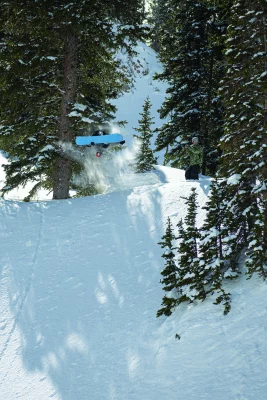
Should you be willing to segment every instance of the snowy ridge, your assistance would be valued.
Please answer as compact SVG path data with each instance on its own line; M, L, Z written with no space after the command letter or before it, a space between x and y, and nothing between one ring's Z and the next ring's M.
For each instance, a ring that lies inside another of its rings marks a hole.
M204 178L198 182L184 182L184 172L166 167L157 167L156 182L126 190L86 198L50 202L22 203L0 200L0 380L1 398L9 400L89 400L178 400L214 400L265 400L267 390L267 327L266 284L255 278L249 281L242 278L239 284L230 281L228 289L233 293L232 311L225 317L221 308L212 304L212 300L196 305L182 306L169 318L155 318L163 293L159 279L163 263L162 250L157 244L163 234L167 217L171 216L174 225L185 216L186 210L182 196L188 196L192 187L196 187L200 207L205 204L209 189L209 179ZM198 216L198 224L202 222L205 213L201 210ZM182 340L174 339L177 332Z

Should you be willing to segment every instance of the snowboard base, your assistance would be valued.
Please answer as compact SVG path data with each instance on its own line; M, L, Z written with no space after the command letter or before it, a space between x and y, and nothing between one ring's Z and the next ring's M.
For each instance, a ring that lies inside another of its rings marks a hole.
M125 142L122 135L120 134L106 134L108 135L94 136L77 136L76 139L76 144L80 146L87 146L100 145L119 144L124 144Z

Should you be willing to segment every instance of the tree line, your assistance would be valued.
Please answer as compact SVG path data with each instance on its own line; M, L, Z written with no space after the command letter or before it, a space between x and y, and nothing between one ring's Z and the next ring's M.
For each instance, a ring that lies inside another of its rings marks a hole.
M265 280L267 273L267 69L267 39L266 32L267 0L239 0L229 1L155 0L153 11L154 30L153 42L163 64L163 72L156 77L169 83L166 99L160 110L161 118L168 118L159 130L156 142L157 150L164 150L166 163L183 168L183 147L196 135L204 147L203 172L215 176L206 208L207 216L201 229L197 230L195 225L196 199L194 192L188 199L188 215L184 223L180 223L175 231L168 219L166 233L160 243L164 248L165 267L162 271L164 290L176 293L175 297L164 295L163 308L157 313L169 315L174 307L182 301L204 300L211 293L217 293L216 303L223 303L225 314L230 311L230 294L223 289L223 281L237 277L240 272L239 256L243 253L248 278L257 273ZM180 239L177 256L173 248L175 239Z

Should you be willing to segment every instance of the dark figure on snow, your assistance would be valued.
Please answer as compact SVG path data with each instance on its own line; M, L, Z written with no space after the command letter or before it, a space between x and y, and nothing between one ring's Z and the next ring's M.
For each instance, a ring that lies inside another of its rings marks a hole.
M186 180L198 180L200 176L198 176L202 166L203 160L203 149L199 142L198 138L194 137L192 140L192 144L191 146L187 145L185 152L185 156L190 158L189 159L189 168L186 170L185 175Z

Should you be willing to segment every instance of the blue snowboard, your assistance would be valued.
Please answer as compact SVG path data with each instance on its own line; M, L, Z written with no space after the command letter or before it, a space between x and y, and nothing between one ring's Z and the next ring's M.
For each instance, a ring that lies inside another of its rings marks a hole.
M124 144L125 142L122 135L120 134L107 134L109 135L93 136L77 136L76 139L76 144L80 146L102 145L105 144Z

